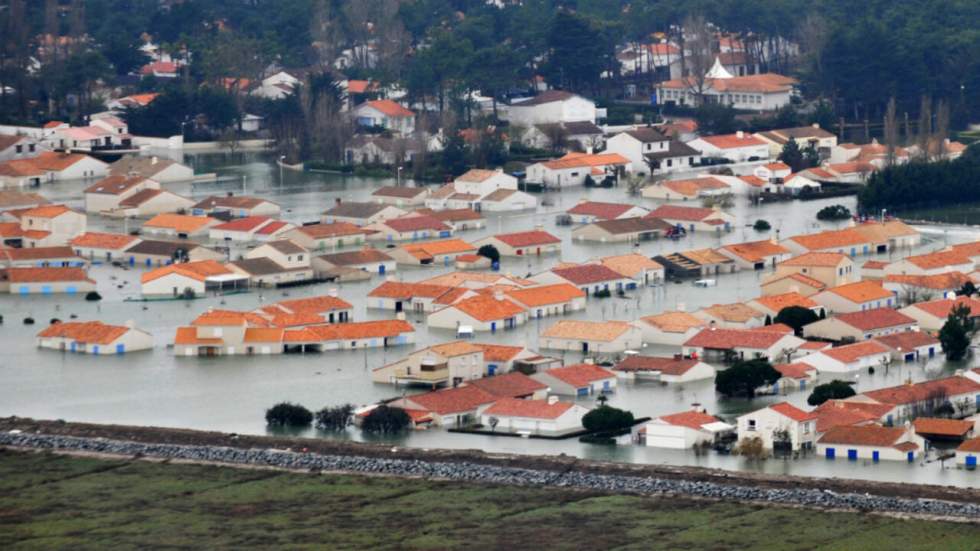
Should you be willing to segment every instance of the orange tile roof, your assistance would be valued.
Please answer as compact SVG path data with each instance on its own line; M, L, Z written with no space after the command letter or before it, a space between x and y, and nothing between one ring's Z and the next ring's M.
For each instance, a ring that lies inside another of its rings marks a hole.
M501 398L483 412L485 414L500 417L510 417L544 419L557 419L575 405L569 402L556 402L552 403L547 400L526 400L514 398Z
M194 327L178 327L176 331L174 344L179 345L222 345L224 341L220 338L198 338L197 333L197 329Z
M339 310L348 310L353 308L352 304L345 300L335 297L327 295L286 300L276 303L270 306L279 307L288 311L296 313L321 313Z
M627 357L613 367L614 371L629 372L635 372L658 371L666 375L673 375L677 376L682 375L697 365L701 363L700 360L692 359L677 359L673 357L662 357L634 355Z
M81 343L98 344L110 344L130 330L127 326L104 325L101 321L90 321L88 322L66 322L56 323L41 331L37 336L43 338L61 338L70 339Z
M75 247L97 248L104 249L122 249L127 247L137 240L137 237L123 234L92 232L87 232L76 237L70 241L70 244Z
M788 275L780 277L776 277L765 280L762 284L763 287L785 279L791 279L797 282L808 286L818 291L825 289L826 285L819 281L799 273L793 273Z
M980 452L980 437L965 440L955 451L962 452Z
M679 180L670 180L662 182L662 185L677 193L691 197L696 197L703 191L730 189L728 184L715 178L709 177L702 177L702 178Z
M955 250L939 251L931 253L906 257L904 260L922 269L931 269L951 266L968 265L972 268L973 262L965 253Z
M568 214L592 216L601 219L609 220L618 218L636 206L629 204L589 201L582 201L567 211Z
M430 346L428 349L444 357L454 357L464 355L479 353L483 352L482 348L474 344L464 341L455 341L451 342Z
M546 285L523 289L515 289L504 292L507 296L528 307L534 307L565 303L577 298L585 298L585 293L573 285L566 283L558 283L560 284Z
M896 274L886 275L884 281L887 282L942 291L951 290L958 290L965 284L972 281L970 277L958 271L954 271L945 273L932 275L898 275Z
M541 372L572 386L576 388L584 387L595 382L611 379L615 379L616 375L611 371L605 369L594 364L580 363L546 370Z
M893 298L893 294L882 286L880 282L864 280L826 289L826 292L833 293L854 303L859 304L866 303L872 301Z
M296 231L302 232L312 238L317 239L332 237L341 237L351 235L364 234L369 232L354 224L346 222L335 222L324 224L311 224L298 227Z
M824 249L837 248L842 248L866 244L872 242L865 235L853 228L848 228L840 230L833 230L810 234L805 234L788 238L801 246L811 251L819 251Z
M634 253L628 254L604 257L598 260L602 264L627 277L635 278L639 276L643 270L660 271L664 270L663 266L655 261L641 254Z
M733 303L731 304L717 304L703 308L701 311L713 317L727 322L740 323L748 322L755 319L764 317L764 314L753 308L743 303Z
M206 312L200 315L191 322L191 325L195 327L206 326L241 326L246 325L252 327L269 327L270 322L258 314L247 312L228 310L214 309Z
M447 239L436 241L404 245L403 248L410 253L421 252L429 256L463 253L477 250L475 246L460 239Z
M88 278L86 272L82 268L74 267L25 267L21 268L13 267L5 269L7 280L11 283L23 283L84 281L95 284L94 280Z
M484 350L484 361L489 362L505 362L513 360L524 348L520 346L509 346L493 344L479 343L473 343Z
M723 246L722 248L738 257L750 262L760 262L768 260L769 257L790 254L790 251L784 247L769 240L761 240L759 241L742 243Z
M415 331L414 327L405 320L378 320L361 322L341 323L309 327L305 329L318 335L320 340L352 340L372 338L385 338L396 337L403 333L411 333Z
M778 314L782 309L793 306L811 309L820 306L815 302L797 292L790 292L782 294L761 296L753 300L768 309Z
M659 206L646 216L661 218L667 220L702 221L716 214L718 212L711 208L670 205L665 204Z
M404 107L393 100L385 99L369 101L363 104L373 108L389 117L399 118L414 117L414 112Z
M675 312L665 312L658 314L641 318L641 320L665 332L676 333L683 333L693 328L702 328L707 326L709 323L689 313L677 311Z
M55 218L65 213L73 211L66 206L59 204L53 205L44 205L28 209L22 212L22 217L51 218Z
M173 264L156 269L141 275L141 283L147 283L168 275L175 273L200 281L204 281L211 276L224 275L233 273L223 265L213 260L201 260L192 262Z
M368 297L378 297L407 300L416 297L435 298L453 290L453 287L421 283L414 283L394 281L386 281L368 293Z
M183 233L193 232L208 226L217 221L207 216L196 216L165 213L156 215L144 223L144 228L152 228L171 229Z
M875 423L891 410L891 406L876 404L846 401L842 400L827 400L813 411L817 416L816 433L823 433L836 426L846 426Z
M511 318L517 316L527 311L522 307L508 299L498 300L492 296L484 295L478 295L461 300L450 307L458 310L479 321L486 322Z
M919 417L913 421L914 430L918 434L953 437L957 437L961 438L974 429L974 421L937 418Z
M90 158L82 154L73 154L54 152L42 152L37 157L28 160L41 169L59 172L65 170L78 162ZM104 164L100 161L97 162Z
M597 168L610 165L625 165L629 163L628 159L617 153L583 154L585 153L569 153L564 156L556 160L544 162L543 165L548 168L554 170L583 167L590 167Z
M857 361L862 358L882 354L888 353L889 349L880 343L873 341L865 341L834 348L819 352L826 356L845 364L849 364Z
M708 136L702 136L700 139L719 149L731 149L743 147L761 146L766 144L766 142L748 133L743 133L741 138L736 134L732 134Z
M10 248L0 249L0 257L4 257L12 261L44 260L51 259L62 259L67 258L72 259L81 260L70 246L51 246L46 247Z
M618 321L607 321L603 322L575 320L560 320L541 333L541 337L550 338L573 339L610 342L618 338L630 330L632 326L628 322Z
M941 342L937 338L926 332L922 331L902 331L902 332L876 337L872 340L879 342L892 349L898 350L911 351L919 347L933 345L937 345Z

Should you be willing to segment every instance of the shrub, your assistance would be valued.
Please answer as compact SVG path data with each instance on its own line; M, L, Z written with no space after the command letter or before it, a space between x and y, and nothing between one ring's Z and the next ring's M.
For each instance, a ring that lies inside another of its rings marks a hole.
M369 433L378 434L392 434L400 432L408 427L411 422L409 415L402 409L381 405L371 411L365 418L362 423L362 430Z
M607 298L611 297L611 291L608 289L600 289L600 290L593 292L593 297L596 298Z
M583 417L583 426L588 430L594 432L599 432L614 431L632 426L635 418L631 412L609 406L603 405L592 410Z
M96 291L89 291L85 296L85 300L88 301L100 301L102 298L100 294Z
M830 382L816 386L807 400L808 405L818 406L831 399L844 399L855 395L856 393L852 387L852 383L835 379Z
M814 313L811 309L799 306L789 306L780 310L773 322L779 324L784 324L792 328L797 336L799 336L803 327L820 319L818 314Z
M487 244L480 247L477 252L478 255L489 259L493 263L499 263L500 259L500 254L498 250L493 244Z
M758 219L753 225L753 229L757 231L767 231L771 229L771 224L767 221L762 219Z
M846 220L852 218L852 213L845 205L835 204L823 208L818 212L816 216L818 220L827 221L833 221Z
M266 411L265 417L268 425L276 426L297 427L309 426L313 420L313 413L301 405L284 402L276 405Z
M753 459L764 459L769 456L761 439L757 437L742 439L738 443L732 450L733 454L740 455Z
M182 292L179 297L184 300L192 300L196 298L196 293L191 287L186 287Z
M744 396L748 398L754 397L756 389L768 385L774 384L781 376L767 360L755 359L757 360L741 361L731 367L717 373L715 381L716 392L726 396Z
M350 404L342 404L344 405L323 408L315 414L316 427L321 430L340 431L344 429L351 424L353 414L354 406Z

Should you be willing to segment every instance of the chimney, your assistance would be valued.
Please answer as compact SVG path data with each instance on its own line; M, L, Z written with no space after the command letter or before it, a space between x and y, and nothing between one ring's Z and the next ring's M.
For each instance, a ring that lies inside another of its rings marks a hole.
M544 226L541 224L536 224L533 228L537 231L542 231L544 230Z
M812 127L816 129L820 129L820 127L819 123L816 123L816 122L812 124Z
M584 364L593 365L594 363L594 359L592 358L585 358L583 361Z
M406 319L406 315L404 311L396 313L396 320L403 321L407 320Z
M338 289L336 288L330 288L328 292L328 295L335 298L338 297Z
M504 300L504 293L500 290L495 290L493 295L495 300L500 301Z
M736 134L737 139L743 139L744 137L744 133L742 130L738 130L736 133Z
M558 403L560 397L552 395L547 398L547 402L549 405L553 405L557 403Z

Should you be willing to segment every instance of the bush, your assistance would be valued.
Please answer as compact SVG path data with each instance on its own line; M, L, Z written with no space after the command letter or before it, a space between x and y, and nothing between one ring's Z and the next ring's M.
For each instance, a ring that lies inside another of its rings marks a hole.
M802 328L806 325L820 320L819 316L810 309L799 306L788 306L779 311L773 322L779 324L784 324L792 328L797 336L801 335Z
M768 454L761 439L757 437L742 439L738 443L732 450L733 454L740 455L753 459L764 459L768 457Z
M96 291L89 291L85 296L85 300L88 301L100 301L102 298L100 294Z
M186 300L192 300L196 298L196 293L191 287L186 287L180 295L179 298Z
M344 429L351 424L353 414L354 406L350 404L345 404L339 406L323 408L315 414L316 427L321 430L340 431Z
M818 406L831 399L844 399L855 395L856 393L852 386L852 383L835 379L830 382L816 386L807 400L808 405Z
M771 229L771 224L767 221L762 219L758 219L753 225L753 229L757 231L767 231Z
M601 289L597 291L592 292L594 293L591 295L595 298L607 298L611 297L611 291L608 289Z
M478 255L489 259L493 263L499 263L500 259L500 254L498 250L493 244L487 244L480 247L477 252Z
M852 215L851 211L846 206L838 204L833 205L822 208L817 214L816 219L823 221L837 221L850 219Z
M725 370L717 372L715 382L716 392L726 396L744 396L748 398L754 397L756 389L765 386L774 384L781 376L767 360L755 359L757 360L742 361Z
M313 420L313 413L301 405L284 402L276 405L266 411L265 417L268 425L276 426L295 427L300 427L309 426Z
M632 426L635 418L631 412L604 405L594 409L585 415L582 421L585 428L592 432L601 432L614 431Z
M365 418L362 423L362 430L368 433L377 434L392 434L400 432L408 428L411 422L411 418L403 409L390 407L385 405L381 405L371 411Z

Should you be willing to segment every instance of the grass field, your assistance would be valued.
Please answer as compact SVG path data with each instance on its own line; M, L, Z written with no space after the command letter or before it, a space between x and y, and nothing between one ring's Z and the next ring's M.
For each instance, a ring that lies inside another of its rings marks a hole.
M551 489L480 486L406 479L301 474L192 465L167 465L0 451L0 549L261 548L374 549L840 549L965 550L980 547L980 526L894 519L874 516L630 496L606 496Z

